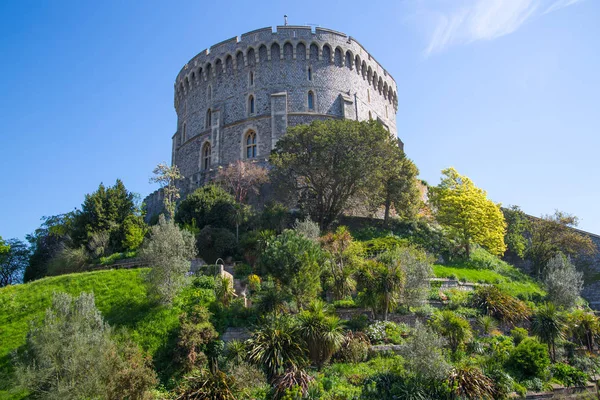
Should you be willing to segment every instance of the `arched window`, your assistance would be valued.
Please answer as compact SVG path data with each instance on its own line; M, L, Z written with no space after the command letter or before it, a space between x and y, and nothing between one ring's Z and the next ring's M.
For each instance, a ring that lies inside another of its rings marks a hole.
M307 76L309 81L312 81L312 68L310 67L308 67Z
M206 142L203 147L202 152L202 160L201 164L202 170L207 170L210 168L211 162L211 155L212 151L211 146L209 142Z
M207 110L206 119L206 127L207 129L211 127L212 125L212 114L211 109L209 109Z
M308 110L314 111L314 93L311 91L309 91L308 94Z
M249 73L249 86L254 86L254 73L255 72L251 71Z
M255 114L255 100L253 95L250 95L248 99L248 111L249 115L251 115Z
M247 159L251 159L256 158L257 154L257 152L256 133L254 131L250 131L246 134L245 143L246 157Z

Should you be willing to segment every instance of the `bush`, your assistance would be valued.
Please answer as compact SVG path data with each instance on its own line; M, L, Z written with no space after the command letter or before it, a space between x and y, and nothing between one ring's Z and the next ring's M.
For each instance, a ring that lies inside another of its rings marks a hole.
M234 274L233 274L235 279L244 279L253 273L253 270L251 266L247 264L236 264L234 267Z
M569 387L575 386L580 387L585 386L587 382L590 378L586 373L574 367L564 363L554 363L551 368L551 372L554 378L560 381L564 386Z
M210 184L197 189L180 202L175 217L175 222L183 226L202 228L209 225L215 228L235 229L235 200L226 190L216 185Z
M410 245L410 242L406 239L402 239L396 236L387 236L373 239L363 242L363 250L364 256L368 258L376 256L383 252L391 250L397 247L406 247Z
M88 255L84 247L82 246L77 248L64 247L55 257L50 260L47 275L52 276L84 271L83 270L88 261Z
M400 349L400 353L406 361L406 369L411 372L421 376L426 379L437 380L445 379L450 369L450 365L446 362L442 348L445 341L434 332L417 321L409 337Z
M359 314L357 315L353 315L350 320L349 319L346 323L346 327L351 330L354 331L363 331L367 328L369 324L369 320L367 316L363 314Z
M168 221L162 216L159 220L159 224L152 227L150 236L144 243L139 252L139 257L151 268L147 276L147 280L149 284L149 294L157 298L161 304L170 304L183 287L185 282L185 275L190 269L190 259L195 257L196 251L192 234L177 227L172 221Z
M142 398L145 392L156 383L155 375L149 366L149 361L140 354L136 345L126 345L121 348L123 355L119 355L119 349L111 337L112 330L105 322L96 307L93 295L84 293L74 299L63 293L54 294L52 306L47 311L42 323L31 328L27 336L27 341L23 351L16 355L16 377L20 386L31 392L33 396L48 399L79 399L83 398L118 399L124 394L129 394L131 398Z
M548 299L555 304L568 309L575 306L581 292L583 285L583 273L576 271L575 266L566 257L561 254L556 254L548 263L545 270L543 279L548 295Z
M550 363L550 360L546 346L531 338L526 338L513 350L507 365L516 373L525 378L543 378Z
M433 319L431 321L431 326L447 340L451 350L455 353L461 345L469 341L472 337L472 331L469 322L465 319L457 315L451 311L443 311L434 315Z
M209 264L214 264L218 258L224 259L230 256L234 256L237 251L237 241L234 233L224 228L217 228L210 226L205 226L199 233L197 236L197 241L198 253L205 262Z
M336 308L356 308L357 306L353 298L347 298L340 300L335 300L332 305Z
M309 219L306 219L303 221L296 220L294 224L294 230L308 239L315 241L319 239L321 233L319 225L315 222Z
M366 335L359 333L348 332L345 337L340 349L335 353L334 358L337 361L347 363L357 363L365 361L368 355L369 349L369 341Z
M512 337L515 345L519 345L522 341L528 338L528 331L524 328L520 328L518 327L513 329L509 332Z
M521 301L493 286L484 286L478 288L471 299L472 306L481 310L484 314L489 315L503 322L513 325L527 318L530 313L526 305Z

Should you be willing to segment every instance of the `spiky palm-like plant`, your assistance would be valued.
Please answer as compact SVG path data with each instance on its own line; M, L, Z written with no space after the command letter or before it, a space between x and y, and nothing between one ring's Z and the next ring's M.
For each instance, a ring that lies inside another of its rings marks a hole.
M235 381L233 377L229 376L223 372L218 370L213 372L204 369L203 371L186 377L180 389L180 394L176 400L198 400L202 399L223 400L236 400L235 393Z
M299 320L298 332L307 345L311 361L320 369L324 363L328 361L334 352L338 350L344 341L343 328L343 324L337 316L328 314L328 308L326 303L320 300L314 300L307 309L300 313Z
M496 391L494 381L485 375L479 368L471 366L462 366L453 369L450 374L448 381L450 387L453 388L453 393L457 398L476 399L494 399L495 393Z
M541 342L546 343L553 362L556 360L556 340L559 339L564 338L565 324L565 319L563 315L556 307L553 303L546 303L541 306L533 317L531 327L533 333L538 337Z
M585 345L588 352L593 352L595 344L600 334L600 320L592 313L578 310L568 315L568 324L570 333L576 341Z
M286 315L275 316L271 315L264 319L261 325L256 328L251 337L247 342L248 357L249 361L265 369L268 379L272 382L287 369L302 367L305 363L305 346L298 334L298 329L293 319Z

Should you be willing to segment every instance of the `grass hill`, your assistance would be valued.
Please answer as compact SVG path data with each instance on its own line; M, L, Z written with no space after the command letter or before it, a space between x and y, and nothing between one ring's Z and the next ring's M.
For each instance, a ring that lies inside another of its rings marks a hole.
M111 270L72 274L46 278L26 284L11 286L0 289L0 399L20 399L25 395L11 392L12 380L11 353L25 343L30 322L40 320L51 303L53 292L63 292L76 296L83 292L94 293L97 306L108 323L117 330L122 329L126 330L134 341L154 357L155 363L163 363L158 370L168 370L169 357L167 356L175 333L179 325L182 304L176 303L172 309L156 305L148 301L143 275L146 269L132 269L130 270ZM206 296L202 289L189 288L191 292L183 297L199 302Z

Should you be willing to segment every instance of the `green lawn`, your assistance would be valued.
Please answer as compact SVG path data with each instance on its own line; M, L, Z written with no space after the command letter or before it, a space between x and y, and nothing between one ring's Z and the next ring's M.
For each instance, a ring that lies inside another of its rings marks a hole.
M205 303L210 301L209 295L202 289L188 288L183 296L186 300L180 300L171 308L158 306L148 301L143 275L146 269L133 269L129 270L111 270L72 274L46 278L27 284L11 286L0 289L0 399L10 398L14 399L21 398L23 394L10 393L11 382L11 352L25 343L26 334L31 321L40 320L49 306L54 292L65 292L75 296L83 292L94 292L97 306L108 323L118 330L122 328L145 350L153 356L157 370L168 371L172 359L171 348L179 322L178 316L186 302Z
M476 269L469 267L434 265L434 273L436 277L443 278L454 278L462 281L478 283L494 284L511 295L529 299L543 296L546 294L542 288L529 277L512 267L514 270L507 268L503 268L501 272L484 269Z

